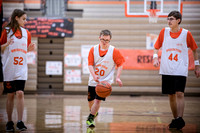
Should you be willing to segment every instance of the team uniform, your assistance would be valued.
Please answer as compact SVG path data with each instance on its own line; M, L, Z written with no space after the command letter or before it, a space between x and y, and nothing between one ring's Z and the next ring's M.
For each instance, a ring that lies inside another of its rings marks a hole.
M21 32L18 29L17 31L11 38L15 39L14 40L14 43L6 47L3 53L1 53L2 59L3 69L4 87L6 92L9 93L15 92L18 90L24 90L25 82L27 79L28 72L27 63L27 48L28 46L31 42L31 34L25 29L21 27ZM9 33L7 33L8 28L6 27L2 33L1 40L1 45L5 44L10 38L10 37L13 33L13 31L11 29Z
M179 32L175 33L170 32L170 27L165 27L167 28L162 29L156 42L154 46L156 49L160 49L162 46L162 52L160 68L160 73L162 76L162 93L165 94L175 94L176 91L179 91L184 92L185 88L186 80L187 75L188 77L188 66L189 62L188 55L188 48L192 48L190 49L195 50L198 48L196 43L193 38L191 33L188 30L181 28Z
M109 47L107 50L101 50L100 45L98 44L96 45L90 49L89 55L88 58L88 63L89 67L90 65L94 67L95 74L99 76L99 81L106 81L110 84L112 84L114 82L114 78L115 66L120 67L124 62L125 61L124 58L118 50L111 45ZM95 88L98 83L95 81L94 80L91 74L90 73L88 84L88 101L91 101L95 99L95 98L101 100L105 100L105 98L102 98L97 95L96 96Z

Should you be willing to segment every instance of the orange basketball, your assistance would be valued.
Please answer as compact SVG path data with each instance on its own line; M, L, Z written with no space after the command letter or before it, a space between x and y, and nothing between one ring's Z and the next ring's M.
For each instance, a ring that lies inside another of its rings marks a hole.
M98 83L96 87L96 94L100 97L104 98L108 97L111 93L112 92L112 88L110 84L109 83L105 81L102 81Z

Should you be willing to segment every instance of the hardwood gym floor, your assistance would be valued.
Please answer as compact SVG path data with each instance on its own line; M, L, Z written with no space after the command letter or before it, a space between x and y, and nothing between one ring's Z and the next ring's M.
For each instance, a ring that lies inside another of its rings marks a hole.
M137 96L133 97L127 96L111 96L107 98L105 102L102 102L98 117L95 119L96 127L93 129L87 128L86 123L86 119L89 113L88 105L87 100L87 96L83 95L25 95L25 102L24 115L23 120L28 128L28 130L23 133L171 133L171 132L175 133L179 132L188 133L196 133L200 132L200 97L185 97L185 109L184 118L186 125L181 131L173 130L168 130L167 126L171 121L172 117L167 96ZM7 121L7 117L5 107L6 99L6 95L2 95L4 96L0 96L0 132L3 133L5 132L5 126ZM13 120L16 125L17 118L16 105L13 114Z

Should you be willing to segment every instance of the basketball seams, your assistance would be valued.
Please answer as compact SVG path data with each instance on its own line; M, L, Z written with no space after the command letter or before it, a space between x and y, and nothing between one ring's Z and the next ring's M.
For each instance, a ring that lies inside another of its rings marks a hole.
M95 89L97 95L104 98L109 97L107 96L111 95L112 90L112 86L106 81L102 81L98 83Z
M109 89L112 87L105 86L101 84L99 84L95 87L99 86L97 87L103 87Z

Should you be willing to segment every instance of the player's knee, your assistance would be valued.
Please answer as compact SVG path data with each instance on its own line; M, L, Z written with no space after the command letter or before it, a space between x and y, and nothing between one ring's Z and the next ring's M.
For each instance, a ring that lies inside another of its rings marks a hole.
M102 103L101 102L101 100L95 99L95 103L98 104Z
M22 99L24 96L24 92L22 91L16 91L16 96L18 99Z
M8 93L7 95L7 99L10 100L14 100L15 93Z
M182 92L176 92L177 98L183 98L184 97L184 93Z
M177 100L176 99L176 95L174 94L170 94L168 95L170 100L171 101Z

